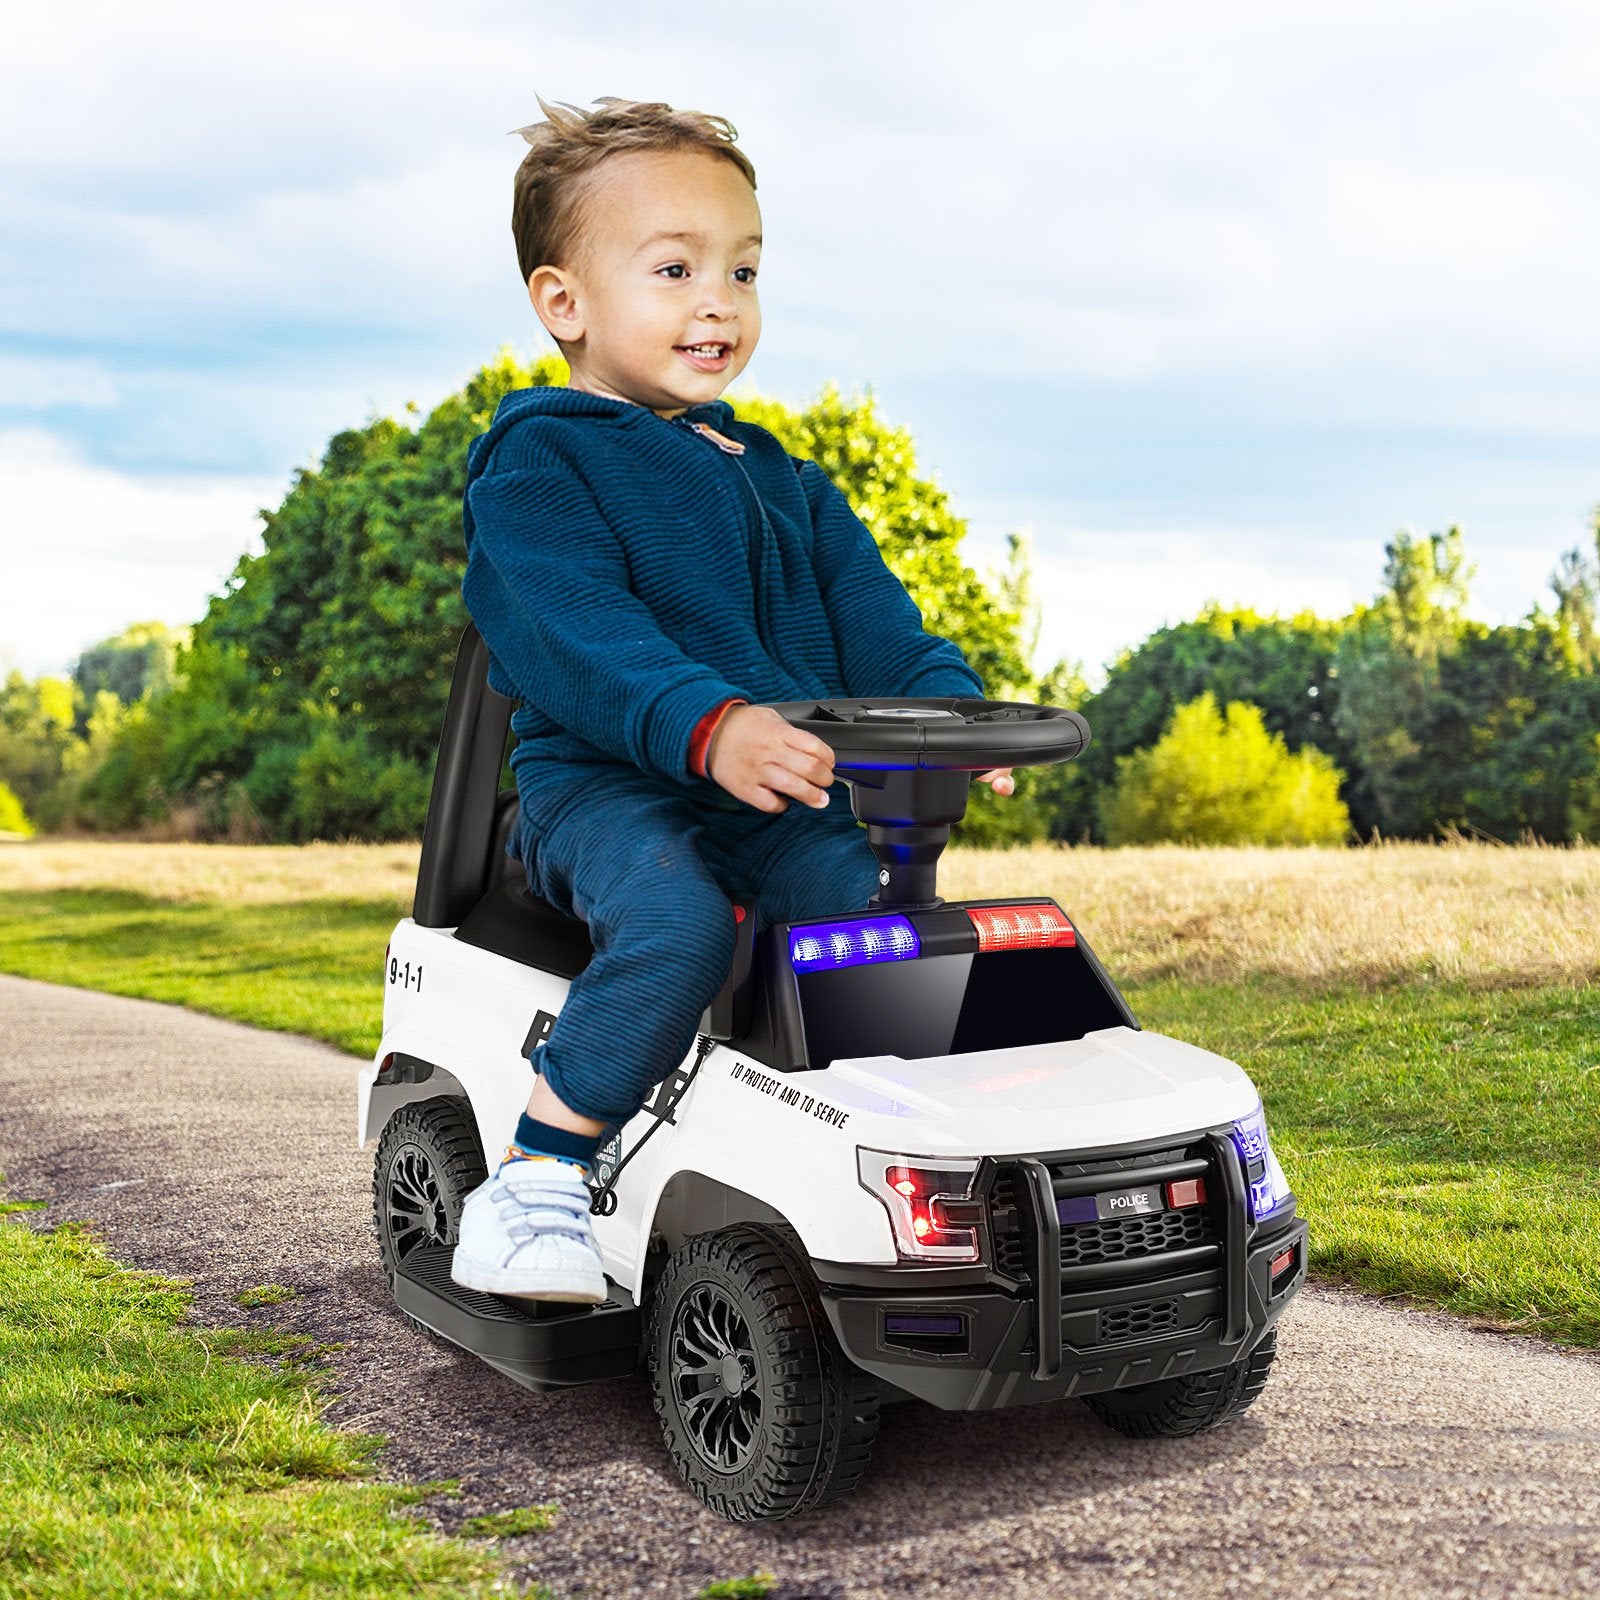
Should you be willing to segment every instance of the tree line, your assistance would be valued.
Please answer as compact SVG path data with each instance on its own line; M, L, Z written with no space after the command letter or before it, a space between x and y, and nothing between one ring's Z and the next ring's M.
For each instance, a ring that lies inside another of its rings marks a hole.
M1070 705L1086 715L1095 736L1076 763L1020 772L1017 796L1000 801L979 785L957 837L975 845L1053 840L1314 843L1452 832L1561 842L1600 837L1600 514L1591 530L1596 548L1568 551L1551 579L1553 600L1516 624L1492 627L1465 617L1471 574L1459 529L1390 541L1380 593L1342 618L1285 617L1214 605L1122 652L1094 693L1073 661L1032 668L1039 619L1026 540L1013 534L1003 570L986 581L961 556L967 526L938 485L918 472L912 437L880 417L872 396L846 397L830 386L802 410L762 397L736 401L739 414L772 430L792 453L816 460L844 490L933 630L954 639L995 698ZM0 692L0 834L33 828L133 832L159 825L197 837L257 841L418 836L457 642L464 625L460 512L467 447L510 389L566 381L558 357L526 365L504 352L420 421L381 418L337 435L264 519L261 553L245 556L192 630L142 623L84 653L67 679L9 676Z

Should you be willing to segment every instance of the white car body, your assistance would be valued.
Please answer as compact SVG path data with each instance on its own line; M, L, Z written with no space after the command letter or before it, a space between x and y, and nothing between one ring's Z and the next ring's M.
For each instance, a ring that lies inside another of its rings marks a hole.
M899 1261L886 1205L859 1180L858 1148L915 1157L996 1158L1045 1151L1083 1153L1194 1133L1251 1116L1261 1099L1244 1070L1220 1056L1165 1036L1117 1025L1069 1041L908 1060L890 1055L835 1061L825 1069L782 1073L722 1042L712 1046L668 1124L647 1107L622 1130L621 1156L639 1149L646 1131L656 1129L617 1184L615 1213L594 1218L608 1277L637 1300L643 1295L646 1253L655 1234L674 1249L686 1236L737 1221L784 1219L795 1228L812 1260L886 1267ZM540 1013L546 1030L564 1002L570 981L455 939L453 929L422 927L407 917L395 929L388 956L382 1041L360 1078L358 1137L366 1144L404 1103L459 1093L471 1103L491 1171L527 1102L533 1079L523 1048ZM397 1054L427 1064L433 1072L422 1082L380 1082L383 1064Z

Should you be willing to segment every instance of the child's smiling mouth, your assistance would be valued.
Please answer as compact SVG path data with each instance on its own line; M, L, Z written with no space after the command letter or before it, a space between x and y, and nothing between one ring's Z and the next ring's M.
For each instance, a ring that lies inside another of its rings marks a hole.
M688 361L690 365L701 371L716 371L727 365L734 345L726 342L712 341L691 345L677 346L673 348Z

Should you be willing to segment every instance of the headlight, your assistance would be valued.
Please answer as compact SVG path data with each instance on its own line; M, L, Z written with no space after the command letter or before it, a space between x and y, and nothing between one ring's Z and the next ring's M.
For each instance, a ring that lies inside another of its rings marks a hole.
M862 1185L883 1203L890 1216L897 1253L902 1260L921 1262L976 1262L981 1259L979 1229L983 1214L983 1201L971 1198L978 1162L903 1155L858 1147L858 1168Z
M1232 1136L1245 1169L1252 1220L1260 1221L1292 1200L1292 1192L1282 1169L1270 1146L1263 1109L1259 1108L1254 1114L1233 1124Z

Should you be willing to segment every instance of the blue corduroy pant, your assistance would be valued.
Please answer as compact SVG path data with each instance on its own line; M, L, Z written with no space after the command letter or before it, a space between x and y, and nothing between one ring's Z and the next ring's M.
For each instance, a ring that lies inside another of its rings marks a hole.
M863 828L852 816L845 784L832 786L829 807L819 811L792 799L783 813L765 813L731 799L723 811L641 783L625 782L568 811L553 828L522 840L531 889L556 909L585 920L596 953L576 979L548 1035L531 1053L531 1062L563 1103L580 1114L617 1126L629 1120L689 1051L705 1008L720 990L732 962L736 930L729 895L755 900L756 932L775 922L861 911L876 891L878 867Z

